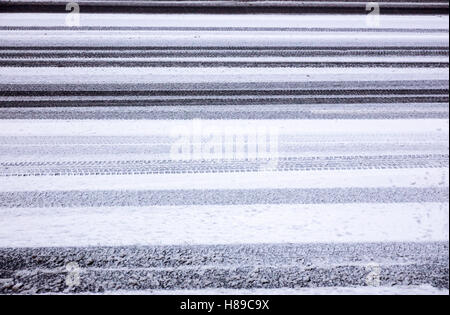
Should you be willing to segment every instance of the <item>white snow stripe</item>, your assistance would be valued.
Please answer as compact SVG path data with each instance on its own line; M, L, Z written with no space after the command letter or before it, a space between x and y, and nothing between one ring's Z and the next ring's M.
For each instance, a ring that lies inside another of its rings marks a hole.
M125 26L168 27L277 27L285 28L302 27L341 28L371 28L367 25L365 14L358 15L350 14L336 15L310 14L306 15L294 14L260 14L256 15L240 14L141 14L97 14L83 13L81 17L81 26ZM419 28L433 29L449 27L449 17L440 15L384 15L380 28L406 28L410 29ZM0 13L0 26L65 26L66 13L42 13L38 14L26 13Z
M428 187L449 187L449 168L438 168L432 169L418 168L416 169L349 170L296 171L278 172L232 173L164 174L138 175L103 175L81 176L58 176L2 177L0 184L0 191L5 192L32 191L54 191L77 190L89 191L102 190L151 190L202 189L252 189L275 188L343 188L358 187L362 188L403 187L421 188Z
M285 32L272 32L250 31L239 32L189 31L178 32L168 31L135 31L131 33L126 31L80 31L75 34L72 30L56 31L41 30L37 31L0 31L0 44L11 47L30 46L38 44L45 46L140 46L144 43L148 46L190 46L194 43L198 46L220 46L224 47L241 46L299 46L334 47L339 46L343 47L364 46L370 47L391 46L427 46L440 47L449 45L449 38L446 33L420 33L382 32L341 32L337 31L325 32L290 32L288 37Z
M136 84L145 83L234 83L265 82L297 82L352 81L356 82L430 80L441 80L449 77L449 68L421 68L419 72L417 68L366 68L362 67L336 68L235 68L218 67L216 68L198 67L183 68L177 67L153 68L137 67L133 68L125 67L96 67L92 68L84 67L65 68L51 67L21 67L19 72L18 67L0 67L0 83L9 84L93 84L97 83L106 84L124 84L132 82ZM447 43L440 46L448 46Z
M221 132L227 132L236 135L243 135L260 131L283 135L304 135L369 134L382 134L391 133L406 134L433 133L439 136L448 135L449 119L384 119L362 120L351 119L335 120L287 120L199 120L195 123L191 120L65 120L0 120L0 136L130 136L169 135L174 137L185 134L207 134Z

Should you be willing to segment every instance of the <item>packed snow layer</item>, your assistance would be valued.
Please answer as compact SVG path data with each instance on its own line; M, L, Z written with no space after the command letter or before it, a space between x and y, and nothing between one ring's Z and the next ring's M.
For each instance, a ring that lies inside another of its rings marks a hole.
M0 84L121 84L132 82L136 84L143 83L232 83L239 82L243 83L254 82L308 82L353 81L364 82L371 81L380 81L441 80L449 77L449 68L421 68L419 72L416 68L402 68L386 67L371 68L354 66L346 68L237 68L216 67L212 68L203 67L199 68L161 67L146 68L142 67L131 68L127 67L97 67L93 68L71 67L60 68L56 67L19 67L0 67Z
M362 120L349 119L337 120L245 120L240 120L106 120L0 120L0 137L11 136L139 136L160 135L167 136L213 134L218 132L235 135L246 135L259 132L282 135L321 135L328 134L332 135L339 134L384 134L388 133L411 134L435 133L438 137L448 135L449 119L384 119Z
M440 47L449 45L448 33L429 33L375 32L340 32L339 30L325 33L316 31L304 32L299 31L291 33L271 31L224 32L198 31L150 31L146 30L140 31L93 31L82 30L74 32L73 30L57 31L48 30L18 31L13 32L0 30L0 45L11 47L32 46L38 43L42 46L123 46L128 47L151 46L163 46L167 47L186 46L206 47L211 46L229 47L238 46L260 46L335 47L350 47L359 46L374 47L389 46L393 47L406 46Z
M310 14L306 15L294 14L260 14L256 15L240 14L216 14L212 15L204 14L141 14L137 15L123 14L99 14L81 13L80 18L80 26L123 26L168 27L265 27L270 26L284 28L318 27L323 28L334 28L338 27L353 28L372 28L366 22L368 17L364 14L358 15L351 14L331 15ZM449 17L441 15L383 15L380 21L380 28L404 28L408 29L421 28L427 29L440 28L449 28ZM0 26L65 26L66 13L43 14L21 13L0 13Z
M41 162L46 163L50 162L97 161L142 161L169 160L173 158L171 151L171 144L119 144L115 143L103 144L63 144L59 145L45 144L40 145L36 143L35 145L19 144L4 145L0 143L0 163L35 162ZM327 157L346 156L356 161L361 161L360 156L382 156L389 157L415 155L448 155L448 142L440 142L431 140L427 143L414 144L401 142L389 144L363 143L348 144L339 142L335 144L323 143L310 145L301 143L294 143L284 144L280 140L276 155L280 158L305 157ZM397 162L396 167L403 168L415 158L404 157L403 161ZM251 158L260 158L264 156L246 153L245 157ZM203 157L193 156L197 161ZM381 167L383 163L377 166Z
M366 22L368 17L364 14L358 15L330 15L310 14L306 15L292 14L260 14L256 15L224 14L141 14L137 15L123 14L99 14L81 13L80 18L80 26L130 26L163 27L265 27L270 26L283 28L306 27L334 28L338 27L355 28L371 28ZM380 21L380 28L404 28L408 29L421 28L428 29L449 27L449 17L440 15L416 15L412 16L402 15L383 15ZM65 26L67 13L40 14L26 13L0 13L0 26Z
M0 182L0 191L4 192L25 191L56 191L79 190L87 191L104 190L137 190L202 189L253 189L276 188L352 188L412 187L416 188L435 187L449 187L449 168L418 168L416 169L347 170L297 171L275 172L270 171L237 173L223 173L165 174L133 175L48 176L3 177Z
M13 208L0 210L0 247L40 247L85 246L154 245L276 243L374 242L433 241L449 241L449 220L448 203L425 203L367 204L278 205L196 206L174 206L87 208Z
M98 137L94 136L10 136L0 137L0 162L28 162L97 161L133 161L166 160L173 158L171 154L171 149L177 138L167 135L157 135L155 136L133 136L129 137L111 136ZM406 133L346 134L338 133L318 135L312 135L301 133L297 135L280 135L277 139L277 154L280 158L285 157L320 157L347 156L357 158L358 156L379 155L391 156L395 155L448 154L448 133L437 131L410 134ZM202 143L211 143L209 138L202 138ZM402 168L405 165L397 165ZM251 158L250 154L246 155Z

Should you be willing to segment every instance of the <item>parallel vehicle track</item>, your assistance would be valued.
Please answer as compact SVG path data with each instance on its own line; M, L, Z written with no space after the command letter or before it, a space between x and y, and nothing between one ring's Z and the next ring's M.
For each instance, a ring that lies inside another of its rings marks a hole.
M360 244L349 246L344 244L288 245L269 244L265 245L197 246L184 247L180 246L154 247L69 248L15 249L1 249L0 263L9 270L21 270L28 268L41 271L14 273L3 270L1 274L6 293L19 291L31 293L56 292L67 290L65 280L67 272L65 267L68 262L78 261L83 269L81 276L81 286L75 290L79 292L112 292L118 290L127 290L215 288L219 286L228 289L247 289L284 287L295 288L316 286L317 282L323 285L339 287L364 286L368 271L382 269L381 286L411 286L432 283L436 288L446 284L441 275L448 274L448 267L443 263L448 257L448 243L424 244L410 243L402 244ZM360 257L384 262L379 265L365 267ZM37 284L34 288L30 283Z
M425 168L438 168L448 166L449 162L448 155L420 155L418 156L353 156L286 158L258 160L220 160L178 161L174 160L134 161L95 161L73 162L48 162L0 163L1 171L0 176L53 176L76 175L106 175L139 174L211 173L232 172L259 172L273 161L273 170L280 171L323 170L370 169Z

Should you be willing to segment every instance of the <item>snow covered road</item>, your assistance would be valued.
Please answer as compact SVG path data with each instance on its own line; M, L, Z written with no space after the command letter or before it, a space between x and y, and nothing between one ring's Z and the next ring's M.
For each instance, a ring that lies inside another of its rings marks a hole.
M384 293L389 292L420 294L448 294L449 259L449 97L449 66L448 14L430 14L448 9L448 1L382 2L390 14L382 15L379 26L367 26L364 1L303 3L315 14L125 14L125 2L116 3L121 13L107 14L81 13L80 26L65 26L65 12L51 13L63 2L49 1L39 8L40 1L13 1L1 10L17 11L24 4L28 13L0 13L0 293L137 292L286 292L309 293L308 288L321 287L318 292ZM68 263L76 263L82 272L80 285L68 288L65 282ZM190 9L208 11L205 1L183 1ZM146 10L162 5L162 1L148 1ZM216 11L231 5L226 1L216 1ZM261 10L268 10L267 1L257 1ZM341 14L328 14L332 8L342 8ZM414 15L398 14L399 6ZM272 7L282 7L279 0L272 2ZM130 8L142 2L127 1ZM299 1L290 4L298 10ZM237 1L233 10L244 4Z

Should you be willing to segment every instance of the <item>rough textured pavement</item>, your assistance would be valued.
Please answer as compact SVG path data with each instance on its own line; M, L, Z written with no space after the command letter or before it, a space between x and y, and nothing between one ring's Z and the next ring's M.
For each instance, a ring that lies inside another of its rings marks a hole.
M3 279L0 287L2 293L96 292L123 290L162 289L190 289L219 288L234 289L267 288L334 287L366 286L371 273L379 271L378 278L380 286L393 286L430 284L438 288L448 288L448 242L433 243L337 244L296 245L292 244L281 245L269 244L260 245L137 247L116 247L14 249L2 249L0 261L4 269L0 273ZM67 273L66 264L77 261L80 267L81 286L68 289L65 283Z

